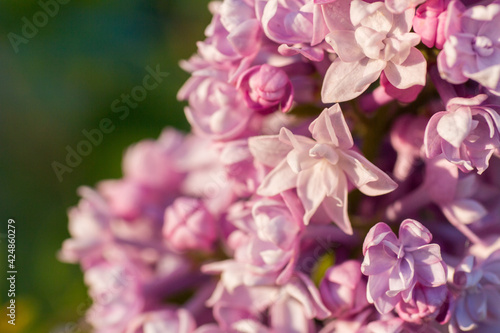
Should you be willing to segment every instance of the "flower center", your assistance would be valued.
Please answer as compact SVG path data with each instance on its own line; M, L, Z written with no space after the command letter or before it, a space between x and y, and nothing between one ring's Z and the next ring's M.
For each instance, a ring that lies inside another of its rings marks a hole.
M489 56L494 53L493 44L492 42L488 37L484 36L477 36L473 39L472 43L472 47L475 52L481 56L485 57Z
M332 164L336 164L338 161L339 157L337 153L333 147L327 144L318 143L315 145L309 151L309 156L316 159L323 159L323 158L327 160Z

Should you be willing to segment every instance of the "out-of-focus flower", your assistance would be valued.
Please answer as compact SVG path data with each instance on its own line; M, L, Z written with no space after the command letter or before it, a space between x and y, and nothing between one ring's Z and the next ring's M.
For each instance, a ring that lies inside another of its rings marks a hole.
M384 72L389 82L398 89L406 89L416 85L425 85L426 78L426 62L422 54L415 47L420 41L420 37L416 34L410 32L414 9L408 9L402 14L393 14L380 2L369 3L358 0L337 0L348 4L325 7L323 14L330 33L324 38L332 47L338 56L327 71L322 88L322 101L326 103L347 101L356 98L368 88ZM337 12L331 14L330 9Z
M441 258L440 246L436 244L430 244L432 236L428 229L415 220L407 219L400 225L399 240L386 223L381 222L372 227L365 239L363 247L364 260L361 267L361 271L368 276L367 295L368 301L374 304L378 311L384 314L390 312L400 302L408 303L412 300L414 289L417 283L426 288L435 288L446 284L447 267ZM435 304L433 299L431 304Z
M348 180L365 194L373 196L385 194L395 189L397 185L384 173L360 154L352 149L353 141L339 105L336 104L329 109L325 109L315 121L309 126L313 139L303 136L294 134L286 128L282 128L279 135L254 137L249 139L249 147L257 161L274 168L263 180L257 192L258 194L271 197L289 189L297 188L297 192L306 212L303 219L304 223L308 224L311 218L321 205L330 219L334 221L345 233L352 234L352 228L347 212Z
M89 288L89 294L93 300L93 304L86 314L87 320L100 332L115 332L124 331L130 322L144 310L145 301L142 288L142 280L140 276L141 272L134 270L133 265L125 263L124 261L116 261L112 263L106 262L102 262L89 268L85 273L85 281Z
M180 251L187 250L197 249L206 251L210 251L217 236L217 227L214 218L204 205L200 199L185 197L180 197L174 201L174 203L165 210L165 219L163 229L163 235L167 242L172 248Z
M167 309L165 310L161 310L146 312L136 317L127 328L126 333L193 333L196 327L195 321L191 314L187 310L183 309L173 310Z
M467 8L459 1L453 0L448 7L446 30L446 41L437 59L438 67L442 78L453 84L465 83L469 78L489 89L492 94L500 95L500 41L498 35L500 28L500 4L497 0L487 5L475 5Z
M409 115L403 115L396 120L391 130L390 137L392 146L396 151L398 155L394 168L394 175L397 180L405 180L412 171L417 159L423 157L423 152L424 134L428 119L424 117L417 117Z
M327 270L323 279L320 285L320 291L323 302L331 312L332 317L339 317L344 318L361 312L368 304L366 297L366 282L362 280L361 267L361 262L354 260L350 260L341 264L333 266Z
M500 309L497 304L500 296L500 252L496 251L490 255L487 259L481 262L477 262L476 258L472 256L466 256L455 270L453 277L453 282L452 287L456 288L456 298L454 306L452 319L449 325L453 328L468 331L476 329L482 323L498 327L500 323Z

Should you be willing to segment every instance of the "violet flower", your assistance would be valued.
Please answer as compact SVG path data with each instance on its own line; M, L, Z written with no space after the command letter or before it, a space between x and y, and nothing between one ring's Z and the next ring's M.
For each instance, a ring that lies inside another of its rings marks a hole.
M425 146L427 157L432 158L438 155L442 152L447 160L455 164L464 172L468 172L476 168L479 175L488 167L489 161L494 152L500 147L500 115L489 105L483 105L488 95L482 94L471 98L462 98L458 97L450 99L447 104L446 110L434 114L427 125L425 133Z
M400 227L399 240L386 223L381 222L372 227L365 239L363 247L364 260L361 267L361 271L368 276L367 295L368 301L374 304L378 311L384 314L389 312L400 302L408 303L412 300L414 289L417 283L429 288L439 287L446 283L447 266L441 258L440 247L436 244L430 244L432 236L428 229L415 220L408 219L403 221Z
M500 41L497 34L500 29L500 3L495 1L487 5L476 5L466 9L460 1L452 0L448 7L446 30L446 41L437 59L438 68L442 78L453 84L465 83L469 78L489 89L492 94L500 95Z

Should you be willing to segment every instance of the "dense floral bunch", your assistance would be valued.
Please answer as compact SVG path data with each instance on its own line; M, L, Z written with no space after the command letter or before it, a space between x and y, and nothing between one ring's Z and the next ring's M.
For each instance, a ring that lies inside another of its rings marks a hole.
M129 148L123 159L123 179L102 181L96 189L80 188L81 202L69 211L71 239L64 242L60 255L62 260L81 264L93 303L85 317L97 332L153 333L288 332L498 332L500 328L500 63L500 1L444 0L227 0L209 3L213 18L195 55L181 66L192 75L177 95L188 102L185 112L193 131L186 135L167 128L157 140L145 140Z

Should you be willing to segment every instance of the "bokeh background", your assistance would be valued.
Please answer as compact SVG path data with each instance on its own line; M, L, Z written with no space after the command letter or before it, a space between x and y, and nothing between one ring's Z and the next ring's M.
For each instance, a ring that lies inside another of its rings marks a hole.
M85 332L81 317L90 304L79 266L57 262L56 253L68 235L66 210L78 203L77 188L82 185L95 185L99 180L121 177L121 159L127 146L142 139L157 137L166 125L186 130L190 129L183 115L183 103L176 101L176 93L189 76L178 67L179 60L187 58L196 51L195 41L203 39L203 32L210 19L206 0L62 0L58 10L35 35L17 46L17 53L8 37L11 32L23 38L24 17L30 22L43 9L38 0L0 0L0 277L1 303L0 332ZM82 131L97 128L102 118L110 118L116 127L114 131L104 135L102 142L69 173L64 173L60 182L51 166L54 161L65 164L66 146L74 148L84 138ZM154 69L157 65L170 75L122 120L110 110L112 102L142 83L148 65ZM7 324L6 308L8 300L5 274L7 270L7 222L10 217L16 220L16 327ZM52 0L39 0L44 3Z

